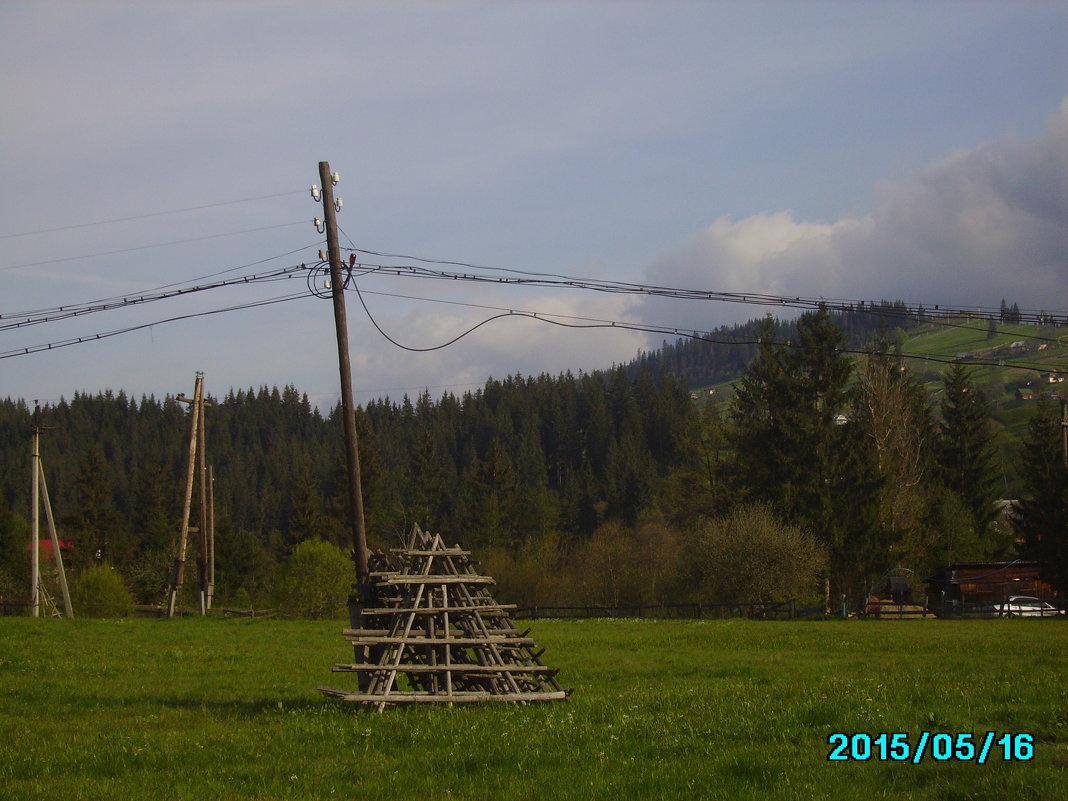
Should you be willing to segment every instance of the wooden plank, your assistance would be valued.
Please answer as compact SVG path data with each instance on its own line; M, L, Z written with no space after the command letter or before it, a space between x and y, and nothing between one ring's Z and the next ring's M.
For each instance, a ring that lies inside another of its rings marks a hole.
M469 556L471 551L456 547L437 550L422 550L416 549L394 548L390 549L391 552L411 556L421 557L438 556L447 556L454 557Z
M399 575L383 579L377 584L390 586L405 585L432 584L436 585L447 584L470 584L491 585L496 584L496 580L491 577L472 574L468 575L428 575Z
M517 604L493 604L479 604L459 606L455 605L435 607L426 607L413 609L398 607L366 608L362 610L362 615L387 615L400 613L433 614L444 612L454 613L459 612L468 612L475 610L482 614L492 614L505 613L517 610Z
M343 636L361 638L379 638L391 636L391 629L347 629L342 632ZM526 637L530 629L521 632L514 628L490 628L488 633L502 637ZM421 627L413 627L414 634L409 635L407 639L421 638L426 635L419 633L426 630ZM443 633L440 637L448 637L451 641L455 641L455 633L458 629L453 628L448 630L448 634Z
M465 703L500 702L520 703L559 700L567 700L569 693L563 690L550 692L515 692L503 694L494 694L482 691L455 691L450 695L436 695L413 693L392 693L385 695L354 693L332 688L318 687L319 691L351 703L384 704L431 703Z
M414 673L442 673L487 674L504 672L517 673L557 674L558 670L542 665L491 665L469 664L452 662L448 665L428 665L419 663L407 664L403 663L396 667L399 672ZM369 672L389 670L395 669L393 665L386 666L370 664L335 664L332 672Z
M397 644L418 646L427 645L450 645L463 646L490 645L498 647L529 647L535 644L532 638L509 637L505 636L461 637L450 636L433 638L415 635L408 636L351 637L349 642L353 645L390 645Z

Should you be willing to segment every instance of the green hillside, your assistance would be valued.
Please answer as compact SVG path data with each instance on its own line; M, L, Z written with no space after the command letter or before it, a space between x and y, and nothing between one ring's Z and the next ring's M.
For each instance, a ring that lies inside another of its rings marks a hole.
M926 323L905 331L897 329L907 367L923 378L934 404L938 404L942 391L942 378L953 361L959 360L968 365L977 387L981 389L990 403L1004 475L1006 496L1013 498L1018 491L1018 463L1022 441L1038 398L1053 392L1061 398L1068 396L1068 381L1051 383L1045 372L1068 378L1068 330L1062 328L999 324L992 333L984 319L964 320ZM736 378L692 389L692 394L699 398L713 395L722 401L728 401L733 395ZM1032 398L1026 399L1017 396L1018 389L1022 395L1030 391Z
M1005 482L1006 496L1018 496L1018 472L1016 465L1021 455L1021 445L1038 398L1049 393L1064 398L1068 383L1059 382L1051 383L1045 373L1052 373L1056 379L1068 376L1068 333L1062 328L1042 328L1025 325L999 325L994 333L988 331L981 320L959 323L959 327L924 325L911 332L903 346L905 355L935 359L958 358L965 363L979 363L971 366L976 386L982 390L992 406L992 414ZM910 359L908 365L926 381L933 401L937 402L942 392L942 376L948 365L939 362Z
M907 365L926 380L933 399L937 400L941 392L941 379L948 365L940 361L924 361L922 357L934 360L959 359L970 366L976 385L981 388L993 407L993 417L1001 435L1016 442L1025 433L1031 409L1038 397L1052 392L1064 397L1067 384L1051 383L1043 373L1058 373L1060 378L1068 375L1068 333L1062 328L1042 328L1025 325L999 325L995 333L988 332L982 320L958 323L956 327L928 324L911 331L902 348L904 354L915 357ZM1033 394L1031 399L1017 398L1018 391Z

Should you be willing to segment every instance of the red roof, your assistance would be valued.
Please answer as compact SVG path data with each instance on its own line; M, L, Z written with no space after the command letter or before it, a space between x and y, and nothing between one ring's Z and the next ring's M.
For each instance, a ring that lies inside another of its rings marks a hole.
M41 553L50 554L52 553L52 543L51 539L39 539L39 549ZM72 550L75 546L74 542L70 540L65 540L59 539L60 551L67 551ZM25 548L26 551L30 551L32 544L27 544Z

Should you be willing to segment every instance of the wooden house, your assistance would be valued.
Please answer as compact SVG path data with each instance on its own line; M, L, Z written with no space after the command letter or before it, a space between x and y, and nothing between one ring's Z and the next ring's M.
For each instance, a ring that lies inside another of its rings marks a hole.
M1051 587L1039 579L1039 564L1035 561L1016 560L1011 562L962 563L951 565L941 570L933 577L926 579L928 608L938 611L943 609L956 614L982 611L1003 603L1011 596L1027 596L1055 602L1056 594Z

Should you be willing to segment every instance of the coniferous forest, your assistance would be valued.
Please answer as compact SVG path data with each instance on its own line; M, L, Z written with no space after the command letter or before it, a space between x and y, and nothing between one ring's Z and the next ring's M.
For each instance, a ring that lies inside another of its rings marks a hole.
M747 343L732 346L679 341L622 366L593 373L506 377L466 394L371 400L357 414L367 528L371 547L392 547L414 522L474 550L507 599L524 604L626 604L797 599L821 604L825 585L856 599L888 568L904 566L924 575L949 562L1041 556L1048 581L1066 590L1065 474L1057 447L1059 409L1039 404L1025 447L1027 496L1019 531L1009 530L1002 517L988 405L964 367L947 367L938 405L895 353L885 329L867 315L833 315L819 310L788 324L769 320L715 333ZM175 556L189 440L189 411L178 399L82 393L41 409L42 459L61 538L73 544L66 557L73 574L104 562L114 567L138 603L162 602ZM349 547L340 408L322 413L296 387L230 390L207 410L207 452L214 476L218 603L269 606L281 566L299 543L314 538ZM30 432L32 408L11 399L0 402L0 597L22 601L29 583ZM689 387L741 375L732 400L692 395ZM871 353L853 359L843 353L860 342L870 346Z

